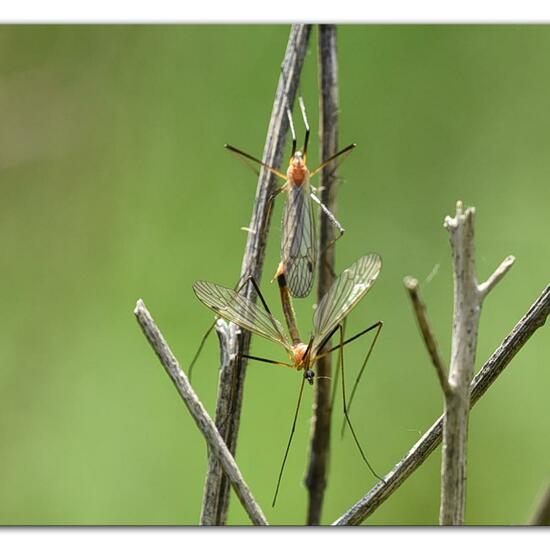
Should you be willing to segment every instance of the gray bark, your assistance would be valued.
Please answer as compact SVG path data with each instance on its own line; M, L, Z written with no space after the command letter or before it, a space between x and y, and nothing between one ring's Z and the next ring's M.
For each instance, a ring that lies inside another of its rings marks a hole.
M443 427L443 415L437 419L429 430L423 435L404 457L384 478L384 483L380 482L337 520L332 525L358 525L375 512L382 503L386 501L401 484L420 467L441 442ZM538 329L544 325L550 312L550 285L542 293L493 354L475 377L471 385L470 408L474 405L484 394L534 333Z
M289 106L293 104L300 78L301 71L308 47L311 25L293 25L290 34L277 88L262 159L265 164L275 167L280 165L288 129L288 121L286 115L287 98ZM239 354L248 354L251 334L247 331L241 331L236 325L229 323L230 334L226 342L231 342L231 347L223 352L231 359L228 368L232 375L220 378L220 383L230 385L229 400L224 411L225 417L217 417L216 422L225 428L221 434L232 454L235 456L243 395L247 361ZM272 197L276 186L274 174L262 168L259 178L251 221L249 227L247 244L243 259L240 280L244 281L252 275L259 284L261 279L267 239L272 210ZM219 476L219 470L214 461L209 461L201 517L204 525L225 525L229 504L229 484L226 476ZM251 301L256 301L256 294L251 284L247 286L246 295ZM227 394L227 389L219 387L218 395ZM210 503L210 498L216 498L215 504Z
M138 300L134 313L146 337L175 386L180 396L183 400L195 422L208 444L210 450L217 458L223 470L228 477L242 505L255 525L268 525L267 520L261 509L255 500L242 475L234 459L209 415L191 386L188 379L168 345L142 300Z

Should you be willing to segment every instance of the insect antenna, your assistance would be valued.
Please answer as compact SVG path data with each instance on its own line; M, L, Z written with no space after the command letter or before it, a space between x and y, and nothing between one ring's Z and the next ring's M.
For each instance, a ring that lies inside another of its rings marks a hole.
M289 106L288 102L288 98L286 98L286 104L287 102L286 111L287 116L292 137L292 146L291 157L295 157L294 156L296 152L297 144L297 139L296 135L295 128L293 121L292 113Z
M299 103L302 116L304 124L306 130L304 142L303 153L304 159L306 158L309 139L310 133L310 129L306 113L305 104L301 95L299 98Z

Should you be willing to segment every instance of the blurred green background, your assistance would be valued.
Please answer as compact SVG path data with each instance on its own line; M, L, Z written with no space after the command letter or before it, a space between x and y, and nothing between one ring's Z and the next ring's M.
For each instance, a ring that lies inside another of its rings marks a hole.
M226 141L261 156L289 26L4 26L0 28L0 307L0 524L197 524L206 466L206 447L187 411L144 338L132 314L137 298L143 298L182 363L187 365L213 315L195 297L190 286L199 278L233 287L238 277L255 190L256 177L222 148ZM459 198L477 208L477 251L479 279L484 280L507 254L515 254L518 262L486 302L482 316L478 352L478 369L550 280L548 242L550 191L550 26L372 26L339 26L341 143L358 142L358 148L341 167L337 214L348 233L337 244L338 272L366 252L378 251L385 263L377 285L349 318L350 333L383 318L385 327L354 404L353 419L371 461L379 472L389 471L440 413L443 399L401 283L404 275L418 276L444 356L449 356L452 309L452 276L448 239L441 223ZM471 422L466 522L470 524L519 524L527 521L541 487L549 480L550 433L548 407L550 345L547 326L537 333L473 411ZM248 370L237 458L245 477L273 524L302 524L308 497L302 483L306 465L312 391L308 390L276 509L269 507L291 422L300 378L293 370L252 362ZM440 454L438 450L366 523L371 524L435 524L438 518ZM374 484L350 438L335 438L323 521L332 522ZM217 340L212 336L197 367L193 384L211 413L215 405L218 357ZM314 131L310 166L317 165L317 33L314 29L301 87ZM268 283L278 263L281 200L274 213L262 286L275 314L281 317L276 287ZM351 379L368 347L367 340L351 345L345 358ZM309 334L314 298L296 304L302 333ZM284 360L282 349L254 338L253 353ZM229 523L250 523L233 495ZM335 421L338 427L343 417L338 406Z

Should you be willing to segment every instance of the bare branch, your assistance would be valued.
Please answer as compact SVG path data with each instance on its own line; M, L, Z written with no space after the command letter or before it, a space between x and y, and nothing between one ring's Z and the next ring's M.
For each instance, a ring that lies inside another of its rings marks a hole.
M483 300L486 296L502 278L507 272L511 268L515 261L515 256L508 256L498 267L490 277L485 282L480 284L478 288L482 298Z
M464 209L462 202L457 201L455 218L446 217L444 224L450 235L454 268L454 312L449 380L450 391L446 392L443 438L441 497L440 510L440 525L462 525L464 521L464 513L466 486L467 450L470 390L470 385L473 377L480 315L484 298L509 269L515 259L509 256L482 287L478 286L476 278L474 228L475 208Z
M307 525L320 525L322 509L327 480L330 451L331 387L331 355L329 354L317 362L317 374L309 463L305 481L309 494ZM320 25L319 30L320 119L319 131L320 135L320 160L328 159L338 151L338 73L335 25ZM319 274L317 297L319 302L330 287L334 279L335 251L329 244L333 242L334 226L325 215L320 215L320 243ZM335 212L336 196L336 178L334 162L324 168L321 173L321 201L331 212Z
M288 129L288 121L286 115L287 97L289 106L293 104L300 78L301 71L308 47L311 25L293 25L290 34L278 84L267 134L262 161L269 166L279 166L281 162ZM260 172L252 217L249 227L247 243L241 270L241 282L252 276L257 281L261 280L267 238L272 212L272 199L275 189L275 179L271 172L262 168ZM237 326L231 323L228 328L232 334L228 341L233 343L230 349L226 350L229 357L234 358L231 363L232 376L223 379L223 383L231 383L227 418L222 436L233 456L236 450L246 370L246 360L241 356L248 354L251 334L247 331L240 331ZM217 495L217 502L211 510L215 510L216 525L225 525L229 503L229 486L224 475L219 482L219 490L211 490L208 494ZM250 284L246 290L248 298L255 302L257 296ZM217 474L209 469L206 483L209 487L213 482L209 479ZM210 506L206 499L203 503L203 507ZM219 396L227 390L219 388Z
M428 317L426 308L420 296L418 288L418 281L411 277L404 278L404 284L410 296L419 327L421 331L424 341L437 374L443 392L446 396L450 393L450 389L445 366L439 350L435 336L432 331Z
M215 325L220 344L220 366L218 390L216 409L216 427L220 434L226 433L227 427L229 405L231 398L231 394L234 357L229 356L228 351L234 344L231 340L235 333L230 332L228 324L222 319L218 319ZM216 504L219 500L219 494L223 472L221 465L214 454L209 453L208 474L206 478L203 498L200 525L219 525L218 508Z
M225 473L229 478L238 497L253 523L257 525L267 525L267 521L263 513L246 484L232 455L225 444L214 423L191 386L187 377L183 371L142 300L138 300L134 313L145 335L171 379L208 444L210 449L220 462Z
M384 478L384 483L380 482L369 492L336 521L332 525L358 525L377 510L380 505L387 500L400 485L422 464L441 442L443 426L443 416L441 416L410 450L407 454ZM542 293L485 364L472 382L470 408L480 399L538 328L544 325L550 312L550 285Z
M546 526L550 526L550 483L548 483L545 489L538 502L537 507L530 522L531 525Z

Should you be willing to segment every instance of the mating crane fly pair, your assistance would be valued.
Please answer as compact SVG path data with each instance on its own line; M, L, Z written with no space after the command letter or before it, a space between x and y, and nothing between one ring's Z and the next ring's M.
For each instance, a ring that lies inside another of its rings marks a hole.
M288 363L241 353L241 357L277 365L286 366L303 372L294 419L279 475L273 503L275 505L285 464L295 429L305 381L313 384L315 374L313 368L318 360L337 350L339 351L339 370L342 380L342 393L345 422L349 427L363 460L374 476L381 480L369 463L355 433L348 414L357 386L382 327L382 321L377 322L345 341L343 324L348 315L372 287L381 270L381 259L376 253L361 257L337 277L318 305L313 318L313 332L307 343L301 338L296 322L291 297L304 298L311 292L318 255L314 216L311 199L319 205L322 212L341 233L328 246L332 245L345 232L333 215L311 190L310 178L336 159L341 159L354 148L354 143L324 161L311 173L307 167L307 149L310 131L303 101L300 96L299 103L306 131L303 150L296 150L297 140L290 109L286 108L292 137L292 151L287 174L228 144L226 148L246 159L256 163L285 180L285 184L279 187L272 199L281 192L286 192L287 198L284 209L280 264L275 275L278 282L282 307L290 338L281 324L272 314L254 278L250 277L237 289L226 288L211 282L199 281L192 286L200 301L219 316L255 334L281 345L288 355ZM343 347L372 330L376 331L353 387L348 402L345 388ZM253 285L261 302L261 307L240 292L248 282ZM338 345L324 349L338 330L340 337Z

